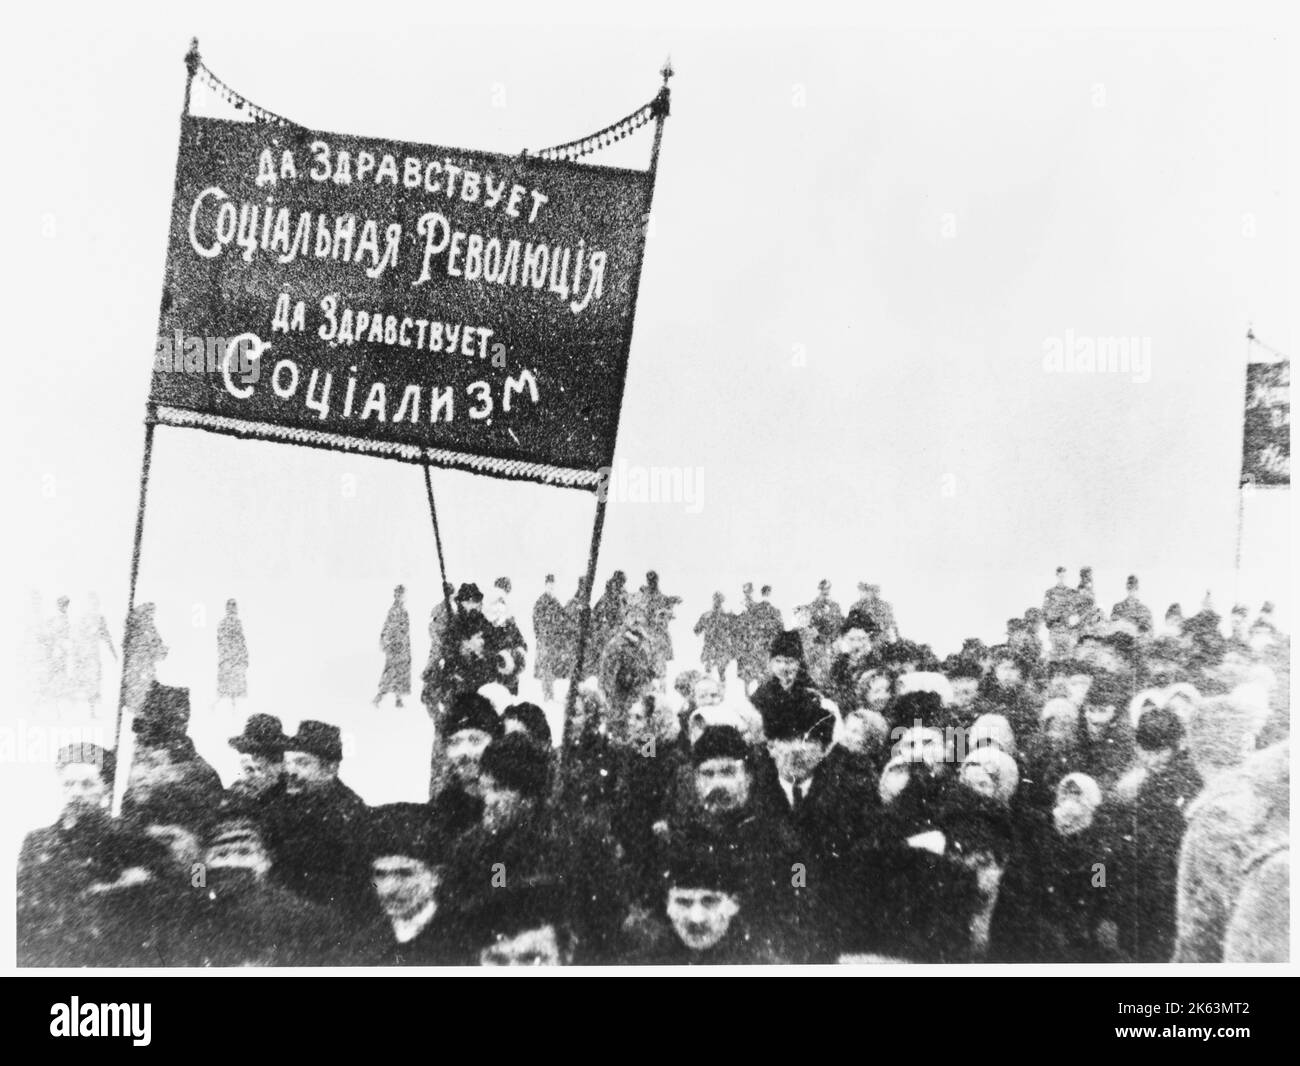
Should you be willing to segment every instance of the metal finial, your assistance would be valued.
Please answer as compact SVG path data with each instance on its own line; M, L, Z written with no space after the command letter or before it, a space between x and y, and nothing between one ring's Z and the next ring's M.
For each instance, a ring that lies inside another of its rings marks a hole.
M667 87L668 81L675 73L671 64L671 56L669 55L666 59L665 63L660 72L663 79L664 86Z
M191 39L189 50L185 57L185 63L191 74L195 72L200 62L200 56L198 39L195 37Z

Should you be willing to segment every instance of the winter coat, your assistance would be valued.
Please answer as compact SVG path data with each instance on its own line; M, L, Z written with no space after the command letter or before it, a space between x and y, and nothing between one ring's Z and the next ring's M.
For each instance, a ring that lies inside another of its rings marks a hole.
M277 879L290 891L310 903L335 907L349 917L371 913L374 905L368 859L363 848L368 807L349 787L336 779L314 792L282 796L266 808L265 831Z
M379 695L391 693L399 696L409 694L411 690L411 658L409 616L404 607L394 603L390 608L380 638L380 645L386 659L379 684Z

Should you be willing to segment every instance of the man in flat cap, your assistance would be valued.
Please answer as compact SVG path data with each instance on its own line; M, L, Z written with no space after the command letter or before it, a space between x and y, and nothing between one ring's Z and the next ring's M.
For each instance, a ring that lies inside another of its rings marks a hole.
M381 966L426 966L455 965L466 961L463 934L440 901L440 850L433 828L429 809L425 804L397 803L375 808L370 815L366 839L372 881L382 917L367 930L368 945L364 959L365 964Z
M304 720L284 746L285 794L266 807L267 835L281 881L294 893L311 902L339 909L349 915L368 913L371 906L369 872L362 845L367 809L360 797L338 779L343 752L339 727L315 720Z

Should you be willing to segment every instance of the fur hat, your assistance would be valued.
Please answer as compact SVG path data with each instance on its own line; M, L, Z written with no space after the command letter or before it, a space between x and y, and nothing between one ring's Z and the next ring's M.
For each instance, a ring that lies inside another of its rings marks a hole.
M797 630L787 630L775 635L769 646L769 658L785 657L804 663L804 655L802 638Z
M550 753L525 733L510 733L493 740L484 751L480 762L481 776L491 776L498 786L516 791L526 797L540 799L546 795L550 778Z
M454 697L448 710L442 731L447 738L465 729L476 729L487 733L495 738L504 735L504 725L489 699L477 692L461 692Z
M828 748L833 740L837 716L826 709L815 692L797 687L787 692L783 691L761 708L764 736L770 741L805 739L814 741Z
M503 722L513 720L518 722L523 726L526 733L543 746L550 747L554 741L549 722L542 708L530 702L520 702L507 707L503 713Z
M691 755L692 764L697 767L710 760L720 758L745 760L751 752L739 730L730 726L714 725L706 727L692 748Z
M151 685L141 709L133 718L132 729L142 745L161 746L186 735L191 712L189 694L189 689L167 685L154 681Z
M379 806L369 812L363 845L370 860L391 856L414 858L431 865L436 859L437 849L429 807L425 804L405 802Z

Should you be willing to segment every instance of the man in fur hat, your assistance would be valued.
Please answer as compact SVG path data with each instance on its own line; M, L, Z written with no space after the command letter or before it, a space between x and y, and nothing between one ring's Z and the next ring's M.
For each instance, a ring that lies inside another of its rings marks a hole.
M451 841L479 822L482 814L482 798L480 786L480 764L483 753L491 741L505 734L504 723L485 696L475 692L458 694L451 702L444 725L445 743L433 776L437 789L431 798L430 807L435 830L442 839Z
M268 840L282 884L309 902L332 906L349 915L369 914L372 904L369 873L362 845L367 811L365 803L338 778L343 752L339 727L314 720L302 721L295 736L286 740L284 758L285 794L266 808Z
M191 712L188 689L165 685L154 681L142 707L132 720L135 747L122 808L123 815L128 816L137 804L147 802L154 791L165 786L186 791L216 807L224 791L219 775L198 753L187 731Z
M666 858L658 911L662 930L650 945L634 955L631 961L653 965L751 965L788 963L805 961L797 940L773 913L755 904L748 868L728 854L684 845L675 847Z
M382 966L423 966L456 965L467 961L463 933L455 926L440 898L440 848L427 805L397 802L373 809L370 815L365 841L374 889L382 916L366 933L369 943L364 964Z
M581 951L581 962L612 962L612 947L626 908L622 873L609 842L575 811L554 809L550 801L551 755L525 734L516 732L494 739L483 752L480 767L480 786L483 802L481 822L461 835L450 848L446 882L446 899L461 921L472 926L473 916L494 892L543 875L554 877L565 887Z

